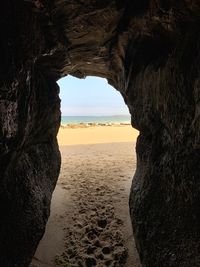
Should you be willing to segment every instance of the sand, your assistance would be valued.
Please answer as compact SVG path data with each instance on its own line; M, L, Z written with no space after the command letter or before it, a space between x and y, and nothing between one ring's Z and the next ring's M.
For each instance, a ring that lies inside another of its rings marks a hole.
M138 135L138 132L129 125L125 126L119 126L115 125L117 126L99 126L84 128L69 128L63 129L65 128L60 128L58 135L58 139L59 143L60 146L67 145L88 144L112 143L115 142L131 142L135 141Z
M135 147L135 140L138 133L129 126L115 127L104 126L102 127L93 127L81 129L61 129L58 136L62 158L62 167L58 182L52 198L51 213L46 229L45 235L41 241L32 263L32 266L43 267L43 266L56 267L60 266L65 267L89 267L95 266L102 267L106 266L127 267L140 267L137 253L135 247L129 215L128 204L128 198L133 174L136 166Z

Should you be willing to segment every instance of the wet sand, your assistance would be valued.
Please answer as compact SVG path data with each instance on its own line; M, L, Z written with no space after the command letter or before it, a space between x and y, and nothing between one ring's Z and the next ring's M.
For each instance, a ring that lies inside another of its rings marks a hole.
M134 243L129 215L128 204L128 199L131 182L136 165L135 148L135 143L134 142L119 142L99 144L75 145L60 146L62 157L62 166L59 180L53 195L51 210L51 215L46 228L46 232L40 244L33 260L32 266L43 267L43 266L56 267L60 266L71 267L85 267L96 266L100 267L109 266L140 267L138 257ZM90 141L96 141L94 136Z

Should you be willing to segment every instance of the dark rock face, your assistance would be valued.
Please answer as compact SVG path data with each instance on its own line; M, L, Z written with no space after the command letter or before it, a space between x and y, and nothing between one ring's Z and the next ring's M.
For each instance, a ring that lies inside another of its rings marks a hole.
M138 165L131 191L130 202L130 209L134 233L143 266L150 267L196 267L200 266L200 211L199 207L200 199L200 152L199 88L200 6L199 1L191 0L174 1L154 0L135 1L131 0L84 0L58 0L14 1L8 0L1 3L0 18L1 47L0 76L0 213L0 266L9 267L19 267L28 266L44 230L48 218L51 198L59 172L60 160L56 137L60 121L60 101L58 95L59 90L55 80L68 74L81 78L90 75L105 77L122 94L132 116L132 125L141 132L137 143Z
M59 89L53 76L45 74L38 65L36 56L40 55L41 51L46 49L40 28L37 24L31 10L27 10L25 1L18 3L11 1L5 1L0 12L1 28L1 33L3 37L1 44L0 85L0 181L0 212L1 216L0 225L0 266L5 267L24 266L28 266L40 239L44 233L45 227L49 214L51 196L55 186L59 172L60 164L60 155L57 144L56 135L60 121L60 100L58 96Z

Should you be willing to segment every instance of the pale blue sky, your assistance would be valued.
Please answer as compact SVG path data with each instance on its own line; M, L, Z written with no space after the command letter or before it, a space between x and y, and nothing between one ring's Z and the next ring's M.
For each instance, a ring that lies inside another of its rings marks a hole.
M129 112L120 93L108 84L106 79L99 78L95 77L88 77L85 79L81 79L75 78L71 76L67 76L67 77L60 79L58 83L60 87L61 109L63 116L78 116L82 115L83 116L118 115L128 115Z

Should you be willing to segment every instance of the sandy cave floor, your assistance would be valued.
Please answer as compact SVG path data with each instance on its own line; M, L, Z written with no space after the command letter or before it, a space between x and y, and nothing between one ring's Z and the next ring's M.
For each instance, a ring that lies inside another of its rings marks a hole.
M45 266L54 267L62 266L69 267L87 267L94 266L103 267L108 266L123 267L140 267L137 253L135 247L129 215L128 204L128 199L131 182L136 165L135 148L135 143L121 143L97 144L66 146L61 146L62 162L62 166L60 175L56 189L53 195L50 218L46 228L46 232L38 248L32 263L32 267L41 267Z

